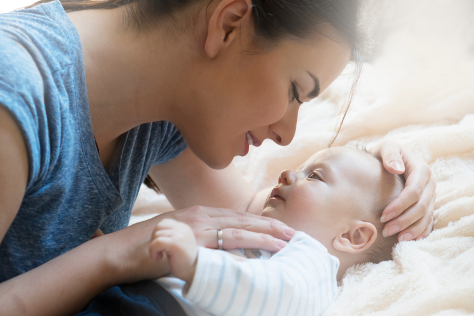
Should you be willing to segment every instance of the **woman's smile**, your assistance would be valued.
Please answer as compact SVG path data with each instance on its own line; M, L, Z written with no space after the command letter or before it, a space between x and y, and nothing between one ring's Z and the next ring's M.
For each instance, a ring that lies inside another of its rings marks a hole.
M252 145L253 146L258 147L263 143L249 131L246 132L245 147L244 152L242 155L242 156L246 156L248 154L250 146Z

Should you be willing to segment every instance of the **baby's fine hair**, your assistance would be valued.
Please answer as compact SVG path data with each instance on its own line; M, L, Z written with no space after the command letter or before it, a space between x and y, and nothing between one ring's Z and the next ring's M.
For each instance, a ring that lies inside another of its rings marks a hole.
M380 221L384 208L393 200L382 201L382 204L377 206L371 211L373 218L372 224L377 228L377 238L373 245L366 251L366 256L368 262L378 263L384 261L392 259L392 250L394 246L398 241L397 234L392 236L384 237L382 233L385 224ZM397 195L400 194L405 186L405 177L401 174L395 174L397 175L390 174L393 176L395 185L397 190ZM367 154L376 159L383 165L382 159L367 151L363 145L363 147L358 144L355 148ZM381 183L381 185L390 185L387 183ZM393 185L393 181L389 184Z

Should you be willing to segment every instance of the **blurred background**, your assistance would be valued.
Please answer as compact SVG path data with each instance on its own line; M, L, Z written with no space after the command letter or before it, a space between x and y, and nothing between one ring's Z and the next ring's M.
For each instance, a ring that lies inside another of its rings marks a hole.
M21 7L27 6L35 2L36 1L28 0L0 0L0 13L8 12Z

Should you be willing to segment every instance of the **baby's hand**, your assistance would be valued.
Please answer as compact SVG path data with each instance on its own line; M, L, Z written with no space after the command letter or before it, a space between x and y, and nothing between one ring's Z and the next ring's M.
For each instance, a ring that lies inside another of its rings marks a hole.
M162 219L156 226L152 234L151 241L149 248L150 257L158 261L162 259L164 252L167 256L171 272L174 276L186 282L190 285L193 279L196 268L198 249L197 243L192 229L186 224L170 219Z

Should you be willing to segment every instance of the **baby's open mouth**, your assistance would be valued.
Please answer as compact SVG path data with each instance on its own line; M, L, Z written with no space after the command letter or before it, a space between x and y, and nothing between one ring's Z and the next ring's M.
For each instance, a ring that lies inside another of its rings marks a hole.
M280 190L278 188L274 188L271 193L270 195L270 199L273 198L285 201L285 200L281 195Z

